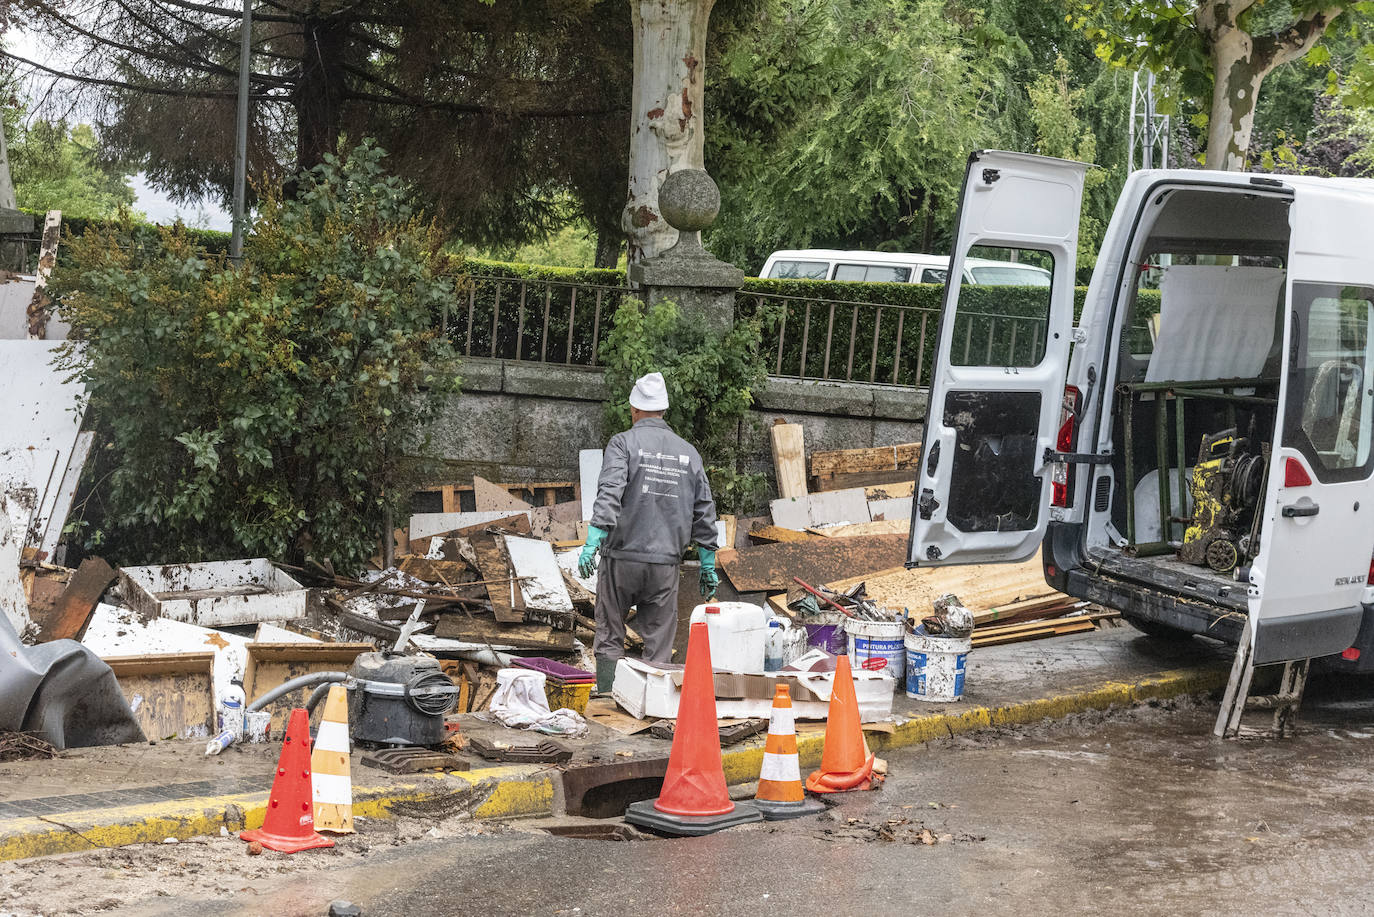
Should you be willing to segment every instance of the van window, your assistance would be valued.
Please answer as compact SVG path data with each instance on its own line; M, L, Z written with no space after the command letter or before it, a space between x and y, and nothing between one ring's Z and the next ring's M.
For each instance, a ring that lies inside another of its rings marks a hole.
M921 273L919 282L930 284L944 284L948 276L948 269L944 268L924 268Z
M768 276L773 279L797 279L826 280L829 266L827 262L803 261L788 260L774 262Z
M1374 367L1371 332L1374 321L1374 288L1303 283L1294 285L1292 353L1283 443L1298 450L1308 459L1319 479L1329 482L1357 480L1367 477L1371 467L1371 410L1374 406L1374 383L1369 374Z
M910 281L911 269L906 267L874 265L840 264L836 267L834 279L838 281L865 282L885 282L906 283Z
M965 284L961 287L954 322L950 360L955 366L1031 367L1039 364L1045 353L1051 291L1048 283L1038 287ZM1044 251L1012 250L1017 260L1043 266L1052 273L1055 268L1052 256ZM998 249L998 253L1006 253L1008 249Z

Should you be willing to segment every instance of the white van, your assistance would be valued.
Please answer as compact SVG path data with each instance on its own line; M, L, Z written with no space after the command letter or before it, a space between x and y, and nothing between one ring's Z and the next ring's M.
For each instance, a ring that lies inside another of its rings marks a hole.
M759 277L771 279L789 279L942 284L947 280L950 258L942 255L811 249L776 251L765 262ZM1034 265L982 258L969 257L964 260L963 277L969 283L1005 285L1050 286L1050 272Z
M1128 178L1106 233L1079 324L1073 323L1073 272L1085 164L1023 154L984 151L970 157L952 254L956 281L946 287L912 520L909 566L1024 560L1042 546L1046 580L1058 590L1120 610L1139 629L1158 636L1205 634L1235 643L1250 619L1254 664L1318 657L1347 670L1374 669L1374 611L1367 590L1374 536L1374 181L1196 171L1141 170ZM984 291L961 298L966 252L980 244L1039 252L1054 264L1052 283L1030 317L1042 327L1034 347L968 346L978 327L970 311L997 311Z

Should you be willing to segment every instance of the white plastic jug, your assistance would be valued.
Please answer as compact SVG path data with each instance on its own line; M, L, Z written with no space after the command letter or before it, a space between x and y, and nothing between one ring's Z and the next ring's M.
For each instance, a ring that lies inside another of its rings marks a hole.
M768 614L762 607L742 602L721 602L696 606L690 617L690 623L706 622L708 629L712 667L716 670L739 673L759 674L764 672L765 653L768 634Z
M765 656L765 670L771 672L779 670L803 654L807 651L807 634L804 628L793 624L787 619L770 613Z

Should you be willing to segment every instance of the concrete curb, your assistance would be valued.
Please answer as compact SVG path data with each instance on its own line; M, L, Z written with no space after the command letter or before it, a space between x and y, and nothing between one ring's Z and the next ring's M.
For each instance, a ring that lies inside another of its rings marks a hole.
M59 816L0 819L0 861L12 860L139 843L159 843L170 837L184 839L262 826L268 794L260 792L63 813ZM465 812L480 820L554 815L561 784L554 769L529 765L487 768L439 775L412 783L379 787L354 786L353 815L378 819L407 814L448 816ZM978 706L915 717L895 726L890 733L866 732L871 749L879 752L994 727L1022 725L1084 712L1214 691L1226 685L1227 671L1219 669L1173 670L1133 682L1113 682L1079 691L995 707ZM757 780L763 753L762 740L724 750L722 756L727 783L738 784ZM813 767L820 761L824 733L814 732L799 736L798 748L803 767Z

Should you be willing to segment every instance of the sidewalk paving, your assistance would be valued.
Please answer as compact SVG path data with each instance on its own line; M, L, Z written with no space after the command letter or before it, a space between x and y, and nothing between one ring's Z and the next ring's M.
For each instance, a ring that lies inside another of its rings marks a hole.
M204 757L202 742L172 742L68 750L55 759L0 763L0 860L208 834L260 826L280 743L235 747L217 757ZM1095 632L976 650L970 658L965 699L951 704L922 703L896 694L893 723L865 726L875 752L995 726L1011 726L1149 700L1216 690L1226 683L1230 650L1198 639L1178 645L1152 641L1126 626L1109 626ZM597 805L616 805L617 795L603 792L609 782L652 781L662 775L670 743L644 734L626 737L592 721L587 738L569 742L575 758L563 768L540 765L493 766L469 754L472 770L395 776L353 763L355 817L468 813L475 818L502 818L569 813L592 814ZM756 780L762 757L763 736L723 750L727 780L737 784ZM823 739L822 724L799 724L799 749L804 767L818 762ZM467 735L515 734L464 715L462 728ZM594 804L584 798L598 789L603 791Z

